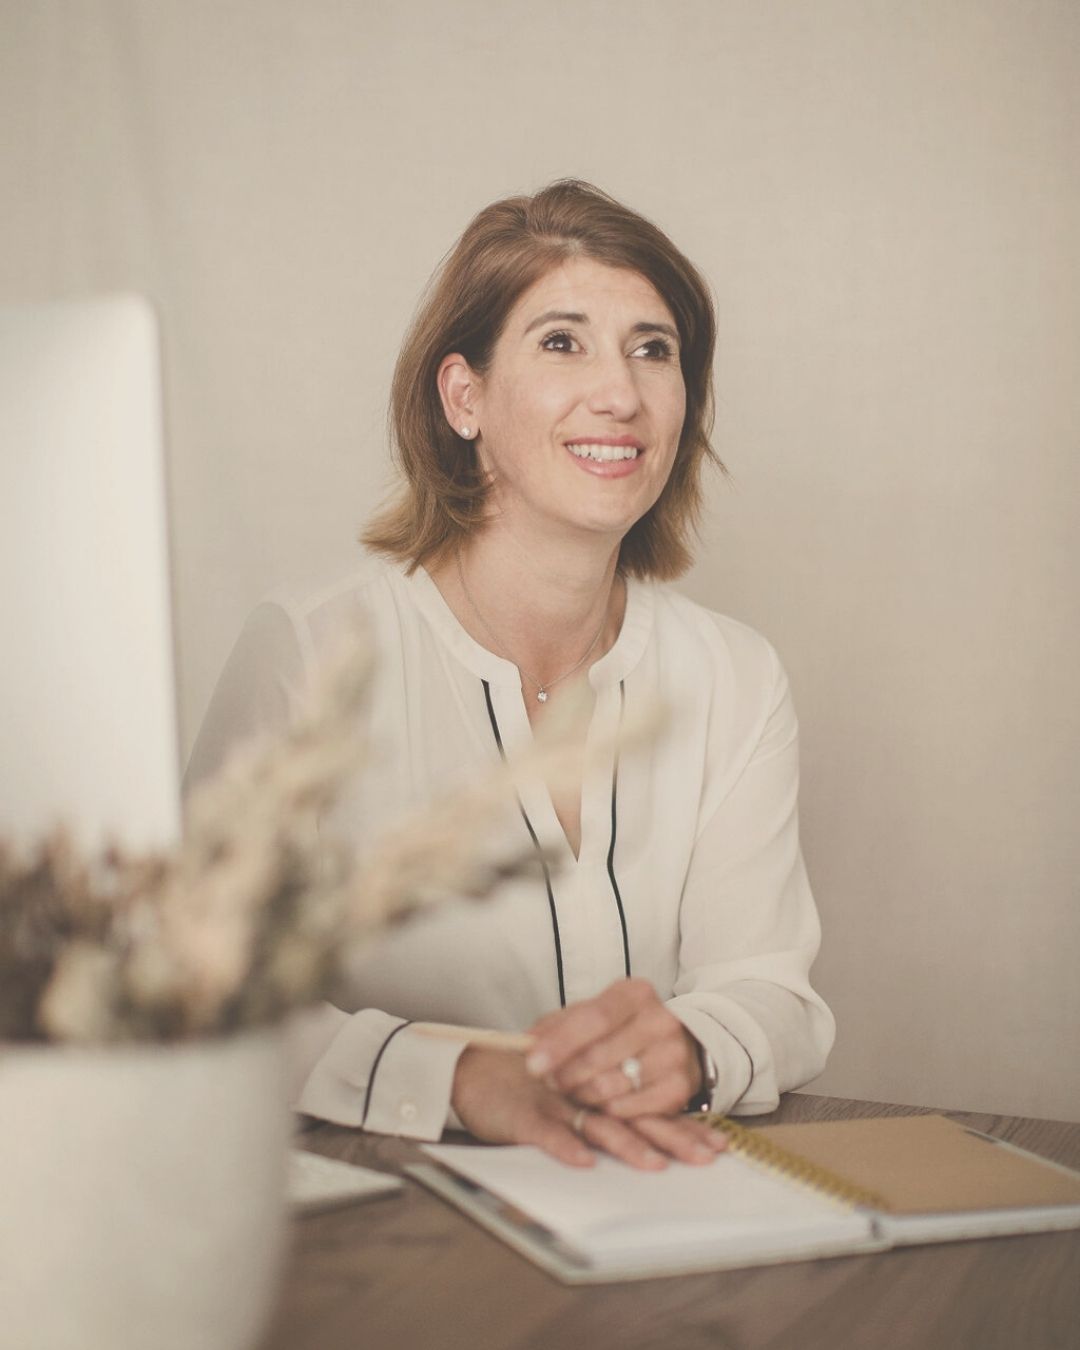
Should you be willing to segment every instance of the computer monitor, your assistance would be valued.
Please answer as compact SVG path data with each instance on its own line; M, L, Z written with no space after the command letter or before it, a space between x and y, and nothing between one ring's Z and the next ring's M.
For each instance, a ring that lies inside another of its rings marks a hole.
M65 823L85 847L115 839L133 850L175 841L180 829L179 773L167 537L158 332L152 309L138 296L0 308L0 834L20 842L32 842L57 823Z

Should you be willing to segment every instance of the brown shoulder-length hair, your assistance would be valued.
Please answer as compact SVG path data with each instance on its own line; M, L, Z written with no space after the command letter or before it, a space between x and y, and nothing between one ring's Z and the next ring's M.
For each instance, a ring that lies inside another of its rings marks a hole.
M589 183L571 179L557 181L531 197L513 197L493 203L476 215L434 276L400 352L392 384L390 419L392 439L406 481L398 498L374 517L361 538L369 547L406 564L410 572L422 563L443 561L484 521L489 481L479 466L474 444L457 435L445 418L437 386L437 373L444 356L457 352L482 376L488 369L497 339L518 297L551 269L570 258L583 257L638 273L650 282L672 311L680 336L680 358L686 396L685 420L671 474L657 502L626 534L620 548L619 570L639 578L674 579L693 561L689 545L701 508L701 464L719 461L710 444L713 410L711 382L716 323L710 293L701 275L658 227Z

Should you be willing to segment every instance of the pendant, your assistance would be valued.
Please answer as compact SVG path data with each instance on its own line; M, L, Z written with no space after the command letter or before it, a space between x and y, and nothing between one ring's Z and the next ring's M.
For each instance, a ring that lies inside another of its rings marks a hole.
M542 703L546 702L548 699L548 693L543 687L539 687L537 694L537 700Z

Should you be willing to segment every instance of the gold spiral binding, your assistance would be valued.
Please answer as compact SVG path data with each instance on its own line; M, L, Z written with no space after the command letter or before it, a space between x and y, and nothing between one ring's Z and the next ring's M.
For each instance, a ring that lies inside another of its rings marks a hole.
M805 1159L753 1129L748 1128L725 1116L708 1115L708 1125L727 1136L730 1150L750 1159L770 1171L810 1188L819 1194L848 1206L887 1209L887 1202L880 1194L851 1182L829 1169Z

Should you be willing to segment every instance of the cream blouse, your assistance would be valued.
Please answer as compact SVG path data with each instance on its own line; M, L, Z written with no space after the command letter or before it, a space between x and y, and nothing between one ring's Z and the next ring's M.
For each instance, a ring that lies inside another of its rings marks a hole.
M595 697L582 787L580 852L574 858L543 782L524 782L502 820L484 823L493 848L528 849L530 829L555 866L509 883L483 904L453 900L374 944L355 970L359 1010L328 1008L309 1030L295 1103L303 1113L380 1132L434 1140L453 1119L448 1102L460 1045L410 1034L410 1019L521 1030L561 1003L589 998L628 973L645 977L711 1055L720 1072L713 1109L747 1114L772 1110L782 1092L818 1075L834 1038L834 1018L808 981L821 932L799 846L797 816L797 724L786 678L772 646L745 625L708 611L665 586L629 581L624 622L614 646L587 671ZM372 756L333 821L361 846L410 809L445 792L531 737L517 667L483 648L463 629L428 575L369 559L353 574L310 591L281 593L253 610L220 678L188 766L188 784L211 772L239 737L286 725L299 706L310 670L360 620L376 643L377 669L371 719ZM616 755L602 743L624 712L646 700L663 700L671 717L655 743Z

